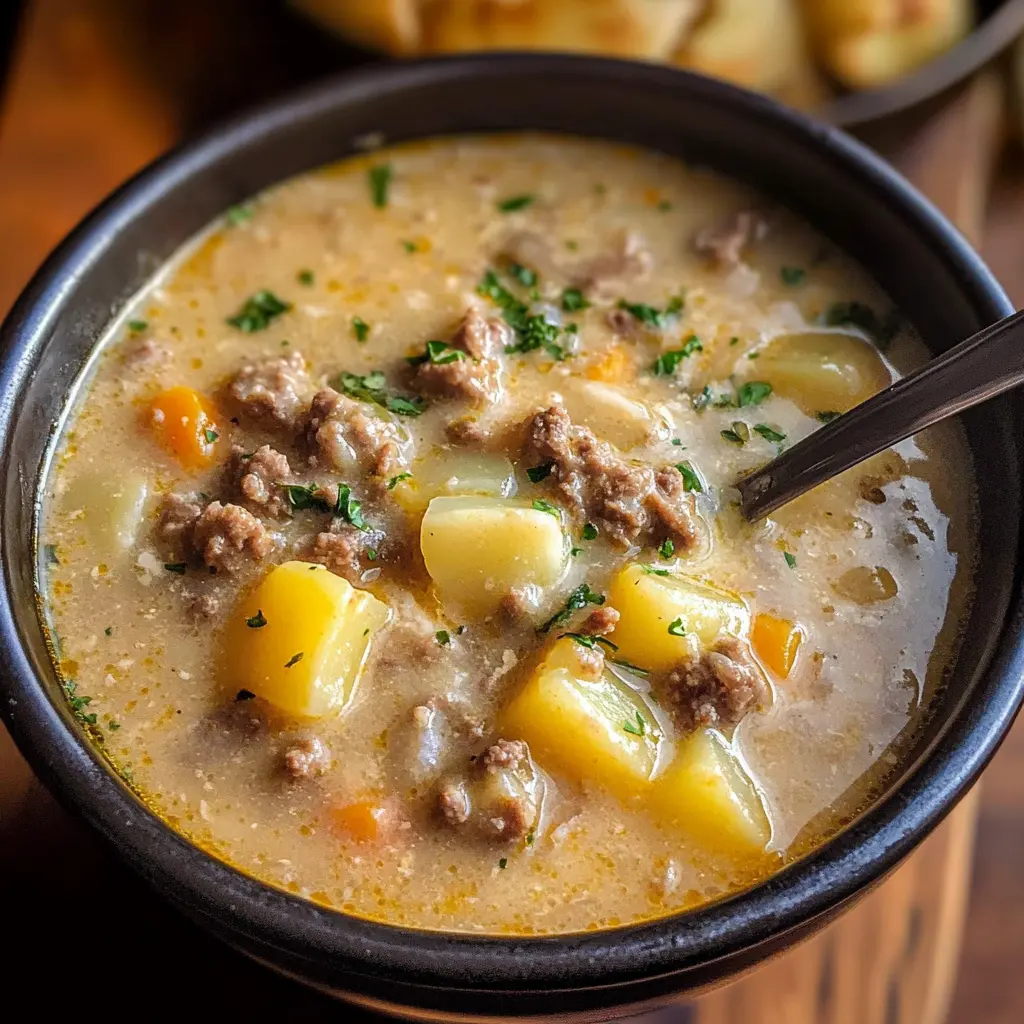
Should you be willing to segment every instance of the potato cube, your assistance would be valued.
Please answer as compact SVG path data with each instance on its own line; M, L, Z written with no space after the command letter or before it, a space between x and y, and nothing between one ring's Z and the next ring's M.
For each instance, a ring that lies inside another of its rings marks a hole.
M642 696L607 672L594 679L576 653L576 642L566 637L558 641L499 719L502 735L525 739L539 764L547 769L561 771L579 783L591 783L624 796L646 789L655 771L664 737L650 708Z
M652 787L651 806L666 826L681 828L710 849L741 856L763 852L771 836L770 824L756 789L721 736L713 730L703 729L695 732L681 742L673 762Z
M565 407L575 422L587 427L622 450L627 451L656 437L669 437L672 426L665 413L660 411L654 412L646 405L637 401L612 384L591 380L579 380L567 385L563 395Z
M515 588L530 586L544 588L557 584L565 574L568 560L568 548L561 512L541 510L524 501L484 496L435 497L430 503L422 521L420 540L424 562L442 603L474 616L484 616L493 612L502 598Z
M425 457L416 461L409 476L396 482L392 489L394 500L412 513L421 515L431 499L438 496L485 495L496 497L512 497L516 491L515 469L510 459L505 454L462 450L435 450Z
M790 399L810 416L822 411L845 412L890 384L892 375L874 346L861 338L848 334L820 332L781 336L763 350L756 365L756 376L771 383L775 392Z
M227 627L225 636L226 680L232 691L246 689L294 716L319 717L342 712L351 701L374 634L389 621L390 609L369 593L357 589L320 565L292 560L273 568L237 607Z
M687 654L688 648L684 634L694 634L704 646L709 646L721 632L727 632L738 636L746 634L750 615L740 598L683 575L638 563L623 569L612 581L608 595L608 603L619 611L620 619L610 638L619 646L619 656L648 670L669 670Z
M148 494L147 478L135 473L116 474L103 469L88 471L74 478L69 485L66 501L69 509L82 509L84 525L94 546L98 561L113 562L133 547L142 521Z

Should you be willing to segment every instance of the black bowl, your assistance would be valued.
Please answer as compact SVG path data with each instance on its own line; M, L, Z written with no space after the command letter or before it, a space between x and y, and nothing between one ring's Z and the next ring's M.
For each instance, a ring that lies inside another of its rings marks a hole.
M42 778L166 898L226 941L282 972L376 1008L440 1017L579 1014L580 1019L607 1019L716 983L815 931L899 863L953 806L979 774L1012 721L1024 693L1024 657L1015 574L1021 503L1018 406L1006 398L965 417L976 466L981 508L979 589L961 656L911 752L882 799L836 838L764 884L704 909L650 923L600 932L548 938L498 938L394 928L347 917L259 883L194 848L152 815L108 767L66 707L48 655L35 599L37 484L55 428L98 336L114 314L167 256L220 211L277 181L348 154L359 137L381 130L389 141L478 130L543 129L609 138L652 147L740 178L796 210L868 267L936 352L1012 310L996 281L952 227L885 164L847 137L751 93L667 68L561 56L487 55L367 70L265 108L169 156L129 183L70 236L31 283L4 324L0 387L0 447L3 453L0 619L2 714L25 755Z

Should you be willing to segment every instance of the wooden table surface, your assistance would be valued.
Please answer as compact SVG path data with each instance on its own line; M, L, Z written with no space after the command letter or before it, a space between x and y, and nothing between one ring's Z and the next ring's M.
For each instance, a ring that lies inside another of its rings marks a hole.
M104 194L183 135L245 102L262 97L337 61L339 54L298 24L280 31L268 3L219 0L216 19L205 0L179 0L174 6L144 0L35 0L22 27L0 125L0 311L5 310L53 245ZM223 1011L264 1020L268 1005L287 1007L282 1019L327 1020L338 1018L339 1007L268 973L215 943L168 910L100 848L82 826L62 812L32 777L0 727L0 918L7 941L2 973L8 999L24 976L38 1010L70 1009L97 1003L114 1011L126 995L158 994L163 1007L189 1012L202 992L201 1017ZM961 965L949 1019L952 1024L1020 1024L1024 1019L1024 760L1024 724L1018 724L985 776ZM983 251L1018 306L1024 303L1024 159L1016 143L1005 147L991 199L969 219L984 219ZM35 968L41 956L60 969L45 992L39 991ZM948 205L981 204L982 192L948 197ZM225 8L236 11L238 31L224 36ZM916 170L915 180L937 175L942 159ZM964 139L938 140L931 155ZM766 1019L751 1009L750 1024ZM255 31L262 18L272 32Z

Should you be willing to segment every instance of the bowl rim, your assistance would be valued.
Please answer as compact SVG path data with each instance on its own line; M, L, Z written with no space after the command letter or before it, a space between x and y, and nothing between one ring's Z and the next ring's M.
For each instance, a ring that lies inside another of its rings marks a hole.
M950 716L963 725L958 738L947 730L891 797L878 802L839 835L754 888L695 910L615 929L553 936L503 936L431 931L379 923L333 911L255 880L191 844L144 807L51 701L22 646L11 594L11 568L4 556L0 616L0 712L20 748L50 788L79 813L150 883L222 933L254 937L300 961L324 961L365 975L446 989L517 992L530 985L553 991L624 984L673 974L734 956L781 935L797 935L891 871L961 798L992 756L1024 698L1024 642L1018 585L999 637L999 649L976 685L976 699ZM16 302L0 333L0 446L4 481L11 472L8 438L19 411L18 392L81 265L101 259L108 238L145 214L157 198L188 186L194 173L250 140L384 90L402 92L439 77L482 79L511 70L599 78L685 91L710 112L721 105L770 119L776 129L857 173L858 186L882 194L959 275L972 307L995 318L1013 309L981 259L943 216L889 165L846 134L756 94L674 68L585 56L513 54L438 58L356 70L263 105L183 145L146 167L93 211L52 254Z

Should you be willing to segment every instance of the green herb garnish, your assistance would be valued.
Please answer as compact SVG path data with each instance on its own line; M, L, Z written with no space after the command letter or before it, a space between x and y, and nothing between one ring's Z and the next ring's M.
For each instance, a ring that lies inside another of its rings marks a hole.
M109 637L113 634L113 626L109 626L104 629L104 634Z
M537 283L537 275L535 271L523 265L516 262L510 262L508 269L509 274L513 277L526 288L533 288Z
M623 728L626 732L639 737L643 737L646 732L646 722L641 713L638 711L635 712L635 725L633 721L627 721L623 724Z
M212 444L216 442L219 438L219 434L214 430L210 428L204 428L204 436L207 443Z
M275 318L291 309L291 304L278 298L274 293L266 289L262 289L245 301L237 314L227 319L227 323L246 333L252 333L266 329Z
M800 284L804 279L806 275L806 270L802 268L791 266L783 266L780 272L781 278L784 284L788 286L795 286Z
M256 629L261 628L267 625L267 620L263 614L261 609L258 609L257 614L246 619L246 625L250 628Z
M642 303L630 303L623 299L618 302L618 308L625 310L637 320L649 326L660 329L666 326L668 322L682 311L684 304L682 296L676 296L671 299L663 312L655 307Z
M388 203L388 194L392 176L392 164L379 164L370 168L368 172L368 179L373 205L378 208L385 208Z
M588 649L595 649L603 647L612 652L618 651L618 646L606 638L602 636L572 632L568 632L559 635L559 639L566 638L571 639L578 644Z
M689 462L682 462L675 466L682 476L685 490L690 492L703 493L703 485L700 477Z
M674 373L680 362L694 353L702 351L702 344L696 335L690 335L686 340L681 348L664 352L657 358L652 367L655 375L669 376Z
M536 201L536 196L532 194L519 194L502 200L497 203L497 208L500 212L507 213L520 211L532 205Z
M418 245L414 242L409 240L405 240L401 242L401 244L405 251L410 254L416 253L418 250Z
M165 563L163 567L165 571L179 575L184 575L187 568L187 563L183 562L179 563Z
M678 637L684 637L686 634L681 617L676 617L669 625L667 630L670 635Z
M666 200L660 200L657 205L657 209L661 212L666 212L670 211L673 207L672 203Z
M437 631L435 634L435 639L440 646L451 646L451 638L449 632L443 629Z
M318 486L314 484L307 485L295 484L280 484L284 488L289 507L294 511L303 511L311 508L320 511L329 511L327 500L320 495Z
M785 550L784 557L789 568L794 569L797 561L796 557L791 553Z
M145 331L148 327L148 323L146 320L138 319L132 319L127 322L127 326L130 331L134 333L139 333Z
M468 358L467 354L463 351L452 346L442 340L431 340L426 342L424 353L415 356L407 357L407 362L413 366L429 363L436 365L444 365Z
M816 414L816 417L821 423L825 424L829 423L843 415L837 411L820 411Z
M576 288L567 288L562 292L561 303L562 309L567 312L577 312L588 308L591 304L580 289Z
M539 483L549 476L554 466L554 462L547 462L531 468L527 468L527 475L530 481L534 483Z
M506 857L499 858L498 865L499 869L503 870L506 869L508 861Z
M587 583L583 583L572 591L568 596L563 609L554 615L536 630L540 633L547 633L553 627L561 624L569 619L573 611L579 610L589 604L602 605L605 601L605 596L592 590Z
M304 269L299 271L296 277L299 284L307 287L312 286L315 282L314 272L309 269Z
M289 659L289 660L284 666L285 669L292 667L303 659L304 653L302 652L298 652Z
M392 490L403 480L411 478L412 476L411 472L403 472L389 479L387 486L387 490Z
M233 226L237 226L251 219L254 213L253 207L249 204L239 204L229 208L224 215L229 225Z
M581 533L582 539L589 541L595 540L598 536L598 529L593 523L586 523L583 528Z
M353 498L351 489L347 484L339 483L336 500L333 511L335 516L349 523L360 530L365 531L369 528L361 510L361 504Z
M786 440L786 435L773 428L766 424L761 423L754 426L753 430L766 440L773 443L781 443Z
M769 383L761 381L749 381L742 384L737 390L737 404L740 408L760 404L772 393L772 387Z
M420 416L426 407L426 402L418 396L404 396L389 390L384 374L380 371L373 371L365 376L344 372L332 381L332 387L358 400L378 405L397 415L412 416Z
M531 507L535 510L547 513L561 520L561 513L557 506L546 500L542 499L534 499Z
M660 557L667 560L673 557L675 549L674 543L670 538L666 538L658 549Z
M361 343L366 341L371 327L360 317L356 316L352 318L352 329L356 340Z
M648 563L640 563L640 568L645 574L658 576L661 577L670 577L672 574L668 569L660 568Z

